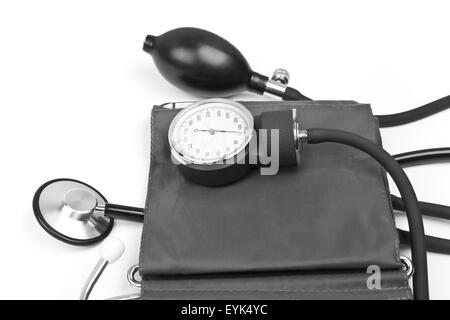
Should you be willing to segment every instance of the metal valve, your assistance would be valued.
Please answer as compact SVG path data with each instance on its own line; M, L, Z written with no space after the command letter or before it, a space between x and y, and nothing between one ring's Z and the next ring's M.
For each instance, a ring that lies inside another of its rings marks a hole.
M284 85L287 85L289 82L290 76L289 72L285 69L281 68L277 68L273 73L271 79L275 81Z
M274 95L278 97L283 97L287 87L287 85L289 81L289 74L287 70L280 68L274 71L270 79L267 81L266 86L264 92L270 94Z

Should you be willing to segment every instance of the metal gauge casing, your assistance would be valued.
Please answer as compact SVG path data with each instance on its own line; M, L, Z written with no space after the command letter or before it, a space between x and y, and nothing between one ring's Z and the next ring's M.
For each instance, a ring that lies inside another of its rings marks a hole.
M180 111L171 122L168 133L168 138L173 158L181 171L186 177L196 183L211 186L230 183L240 178L250 169L245 160L248 153L248 145L253 136L254 120L249 110L239 103L228 99L207 99L192 104Z

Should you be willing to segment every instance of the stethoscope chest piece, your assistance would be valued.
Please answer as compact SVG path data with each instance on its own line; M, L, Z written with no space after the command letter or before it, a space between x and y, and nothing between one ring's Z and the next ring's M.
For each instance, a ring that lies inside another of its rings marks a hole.
M92 187L80 181L69 179L57 179L46 182L36 192L33 201L33 208L36 218L40 224L49 234L58 239L67 243L77 245L88 245L98 241L106 237L110 232L113 226L113 219L104 215L104 211L99 209L104 207L107 201L102 194Z

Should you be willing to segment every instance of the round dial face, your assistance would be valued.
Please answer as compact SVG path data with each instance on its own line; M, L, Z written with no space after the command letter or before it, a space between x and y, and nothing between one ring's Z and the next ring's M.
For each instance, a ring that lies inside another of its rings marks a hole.
M251 114L245 107L238 103L230 100L222 99L208 99L193 104L182 110L173 120L169 129L169 143L173 154L177 160L183 163L202 164L212 164L232 158L243 150L251 139L253 127L253 118Z

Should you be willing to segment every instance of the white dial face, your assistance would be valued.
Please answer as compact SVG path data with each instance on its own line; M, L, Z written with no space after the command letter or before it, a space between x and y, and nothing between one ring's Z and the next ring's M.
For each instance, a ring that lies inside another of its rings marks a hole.
M219 99L211 99L198 102L181 111L173 120L169 129L169 143L175 156L188 163L203 164L211 164L232 158L244 149L251 137L253 128L253 118L249 111L243 106L231 100Z

